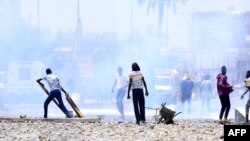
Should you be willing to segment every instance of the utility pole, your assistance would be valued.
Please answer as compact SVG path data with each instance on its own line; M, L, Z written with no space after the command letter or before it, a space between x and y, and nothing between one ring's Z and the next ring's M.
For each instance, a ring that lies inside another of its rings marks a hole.
M80 11L79 4L79 0L77 2L77 25L75 35L75 49L76 57L79 57L80 55L81 48L82 44L81 43L82 33L81 20L79 12Z
M74 74L73 75L74 87L72 88L76 91L79 91L80 85L80 69L79 71L80 67L80 62L79 62L81 54L82 44L82 31L81 20L79 12L80 12L80 7L79 7L80 5L79 0L77 0L77 24L74 40L74 44L72 48L72 57Z
M130 8L131 12L130 15L131 13L131 42L133 42L133 0L131 0L131 10Z
M40 18L40 12L39 14L40 10L39 7L40 9L40 2L41 1L37 0L37 25L38 35L40 31L39 32L40 28L40 20L39 22Z

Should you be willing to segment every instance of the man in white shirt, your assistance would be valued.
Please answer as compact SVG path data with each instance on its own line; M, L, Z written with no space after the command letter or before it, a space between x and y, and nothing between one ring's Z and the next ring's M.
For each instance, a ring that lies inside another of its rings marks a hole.
M204 81L203 79L200 86L200 90L201 106L201 113L203 114L205 112L209 112L210 110L210 100L211 100L213 96L212 83L210 77L209 73L208 75L207 73L204 77Z
M249 97L245 107L245 112L246 118L245 122L248 123L249 123L249 115L250 101L250 70L248 70L246 74L246 79L244 80L245 82L246 87L246 91L241 95L241 99L243 99L245 94L249 93Z
M121 116L121 120L124 120L124 112L123 99L126 93L128 84L128 79L127 77L123 75L123 71L122 67L118 67L118 75L116 79L115 80L112 90L113 93L116 86L117 91L116 100L117 107L119 112Z
M59 79L55 74L52 74L52 72L50 68L46 69L46 71L47 75L42 78L37 79L37 82L42 85L44 85L44 84L40 82L43 80L47 81L48 84L50 88L50 93L47 99L45 100L44 105L44 118L47 118L48 108L49 103L50 103L55 97L58 103L59 108L63 111L67 118L71 118L74 116L72 115L71 115L64 105L63 102L61 94L61 90L63 91L65 90L61 87Z

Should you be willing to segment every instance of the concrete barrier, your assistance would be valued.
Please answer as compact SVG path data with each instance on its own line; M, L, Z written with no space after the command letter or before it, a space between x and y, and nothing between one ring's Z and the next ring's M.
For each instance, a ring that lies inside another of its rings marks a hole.
M236 107L235 110L235 123L244 123L245 121L245 116L246 118L245 113L245 107Z

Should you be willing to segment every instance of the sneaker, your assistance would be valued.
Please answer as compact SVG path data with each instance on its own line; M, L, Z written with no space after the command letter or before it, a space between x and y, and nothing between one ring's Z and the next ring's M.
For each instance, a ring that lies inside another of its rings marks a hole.
M20 118L26 118L26 115L20 115Z
M69 110L68 115L65 116L68 118L73 118L74 116L72 111L70 111Z
M135 123L138 125L140 125L140 122L138 121Z
M225 122L221 119L220 118L218 122L222 124L223 123Z
M224 119L224 123L231 123L228 119Z
M146 122L144 121L140 121L140 125L146 125Z
M122 116L118 119L118 123L120 123L124 122L124 117Z
M123 114L120 118L121 121L122 119L122 122L125 118L125 116Z

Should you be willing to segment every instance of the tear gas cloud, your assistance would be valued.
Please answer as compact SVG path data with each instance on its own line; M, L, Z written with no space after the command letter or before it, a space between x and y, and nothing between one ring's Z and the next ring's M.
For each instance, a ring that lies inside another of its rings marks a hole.
M216 74L220 72L220 67L225 64L228 68L229 82L235 85L241 83L245 76L245 72L249 67L249 63L239 61L242 49L249 45L249 27L247 19L250 15L246 6L250 3L244 0L235 2L231 1L211 1L214 5L200 5L197 0L176 1L174 5L169 5L167 1L153 0L146 1L142 0L127 1L119 0L79 0L45 0L41 1L13 0L13 1L0 1L0 52L1 60L0 64L1 80L1 109L10 109L21 105L27 109L37 107L42 111L42 106L46 96L35 82L38 78L44 76L46 68L51 68L53 72L59 76L62 86L71 93L80 108L115 108L115 93L111 92L118 66L123 66L124 74L128 75L131 71L131 66L134 61L139 64L147 82L150 95L146 100L146 105L150 107L156 107L165 102L178 110L178 102L180 82L184 73L189 72L195 83L195 87L192 100L199 105L199 86L204 74L210 74L214 85ZM216 101L216 91L214 86L214 101ZM166 86L158 90L157 85ZM22 110L17 108L16 110L19 114ZM167 79L158 79L162 76ZM238 68L243 64L244 68Z

